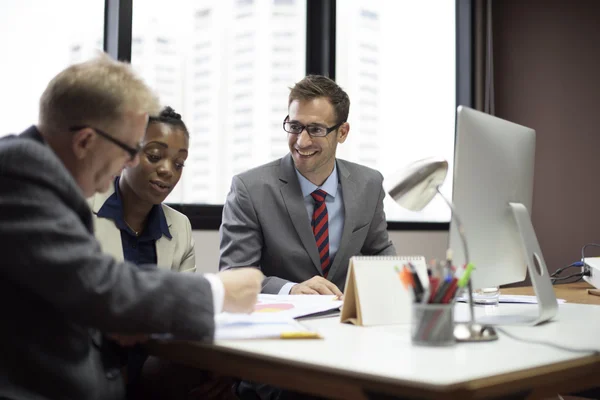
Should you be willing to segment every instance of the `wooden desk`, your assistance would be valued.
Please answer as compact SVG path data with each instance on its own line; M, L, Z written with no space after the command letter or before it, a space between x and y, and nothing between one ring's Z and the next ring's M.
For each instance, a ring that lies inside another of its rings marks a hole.
M230 376L267 383L280 387L335 399L356 400L392 398L388 397L370 397L373 392L397 398L446 399L480 399L484 398L509 399L542 399L557 393L567 393L600 386L600 356L589 353L576 353L513 339L501 333L499 341L484 343L467 343L445 348L433 348L413 346L410 341L410 326L402 325L364 328L339 323L337 318L307 320L304 324L322 333L324 340L278 340L222 341L210 344L184 342L150 343L149 350L152 354L188 365ZM567 303L560 305L556 321L534 327L504 327L506 331L517 337L600 350L600 306ZM513 313L524 310L535 310L536 305L521 304L517 305L506 304L499 306L495 312ZM456 310L459 319L468 315L468 305L458 304ZM483 315L490 311L484 307L476 307L477 315ZM576 337L577 341L564 341Z
M587 289L593 288L593 286L584 281L576 283L554 285L555 292L557 298L565 299L568 303L585 304L589 304L600 305L600 296L591 295L587 293ZM533 289L530 285L526 287L510 288L501 288L501 294L514 295L534 295Z

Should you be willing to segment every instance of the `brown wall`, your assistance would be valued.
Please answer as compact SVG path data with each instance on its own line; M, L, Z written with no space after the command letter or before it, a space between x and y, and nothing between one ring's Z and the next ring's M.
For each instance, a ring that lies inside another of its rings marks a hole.
M600 243L600 0L493 0L493 32L496 116L536 129L537 133L534 198L532 219L548 268L552 272L556 269L579 259L582 245L589 242ZM600 249L587 249L586 255L600 255Z

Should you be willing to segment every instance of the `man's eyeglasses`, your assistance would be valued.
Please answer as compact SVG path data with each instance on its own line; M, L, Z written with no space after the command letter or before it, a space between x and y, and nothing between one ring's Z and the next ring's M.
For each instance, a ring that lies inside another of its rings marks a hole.
M99 129L90 126L84 125L74 126L69 128L70 132L75 132L87 128L92 130L100 136L118 146L124 150L129 154L131 162L133 161L142 148L142 144L139 144L134 148L115 138L109 134Z
M312 137L324 137L341 126L345 122L341 122L331 127L327 127L319 125L304 125L296 121L290 122L287 115L283 122L283 128L286 132L299 135L305 130Z

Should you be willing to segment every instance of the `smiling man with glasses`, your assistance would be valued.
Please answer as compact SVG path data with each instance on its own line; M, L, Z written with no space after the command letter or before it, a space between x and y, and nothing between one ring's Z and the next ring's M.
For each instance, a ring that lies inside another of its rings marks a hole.
M324 76L309 75L291 89L288 104L288 115L283 122L283 134L287 134L290 153L280 159L235 176L224 208L221 228L220 269L259 265L265 276L262 292L273 294L318 294L341 295L345 284L349 258L355 255L395 255L396 251L388 236L383 204L385 193L382 186L382 175L375 170L336 158L337 147L346 141L351 127L347 121L350 103L348 96L335 82ZM276 388L242 382L237 390L241 398L280 398L273 394Z

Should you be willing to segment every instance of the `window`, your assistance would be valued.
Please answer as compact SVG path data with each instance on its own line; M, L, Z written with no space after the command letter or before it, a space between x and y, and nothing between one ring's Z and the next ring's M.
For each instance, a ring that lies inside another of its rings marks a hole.
M273 154L272 137L280 136L284 145L286 136L280 124L286 113L288 87L304 77L306 50L306 0L269 1L231 0L173 0L165 7L164 1L147 0L133 3L132 64L158 93L164 105L170 105L181 114L190 131L190 156L186 163L182 179L166 201L173 203L224 204L233 175L286 154L287 146L280 146L281 152Z
M0 107L5 116L0 122L0 136L12 133L19 133L31 125L37 123L39 98L49 82L54 76L68 65L91 58L103 49L104 13L104 0L83 1L79 0L3 0L0 15L0 52L2 56L2 63L0 67L0 87L2 91L0 98Z
M336 80L349 94L351 101L349 120L351 127L347 142L337 148L339 157L375 168L383 174L385 179L390 179L396 171L413 161L431 156L442 156L452 164L454 149L454 136L456 101L456 4L452 1L424 0L419 1L401 0L392 1L376 0L337 0L336 19ZM449 222L451 212L438 195L422 212L416 213L404 210L388 197L384 204L388 221ZM445 195L451 196L452 172L451 170L442 189Z

